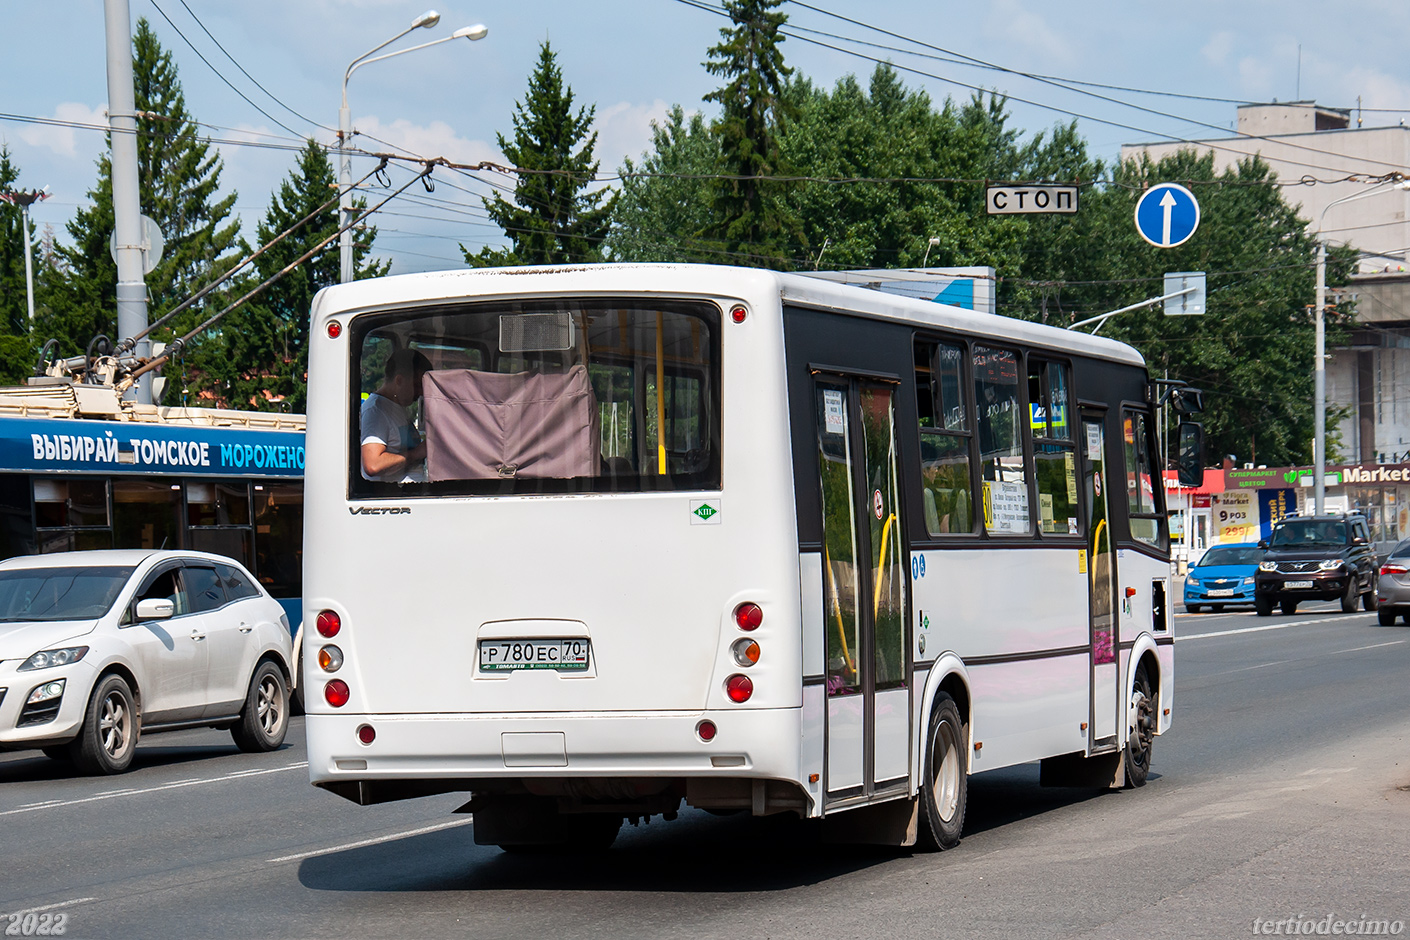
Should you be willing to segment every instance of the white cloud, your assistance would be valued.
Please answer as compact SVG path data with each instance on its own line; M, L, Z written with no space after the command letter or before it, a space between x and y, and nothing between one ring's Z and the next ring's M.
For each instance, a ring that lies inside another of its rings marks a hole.
M453 162L467 164L489 161L503 162L504 158L495 146L483 140L459 137L449 123L437 120L425 125L416 124L406 119L398 119L385 125L375 116L365 116L353 120L355 132L354 142L363 149L374 151L386 151L388 145L422 157L443 157Z
M1212 35L1209 41L1201 50L1201 54L1210 65L1217 66L1225 65L1232 51L1235 38L1233 33L1228 31L1219 31Z
M78 128L60 125L30 124L19 131L20 138L32 146L47 149L56 154L67 157L78 155L79 134L90 145L95 139L101 146L101 140L91 128ZM51 116L53 120L88 125L106 126L107 121L106 104L91 108L79 102L66 102L58 105Z
M601 172L608 173L621 166L624 157L636 158L649 148L652 138L652 122L664 123L670 106L663 100L658 98L648 104L636 104L624 101L598 109L594 127L598 134L598 142L596 152Z
M989 14L985 26L985 34L992 39L1000 39L1010 46L1027 50L1049 65L1073 63L1075 53L1079 51L1077 36L1061 34L1039 13L1026 9L1019 0L998 0L989 7Z

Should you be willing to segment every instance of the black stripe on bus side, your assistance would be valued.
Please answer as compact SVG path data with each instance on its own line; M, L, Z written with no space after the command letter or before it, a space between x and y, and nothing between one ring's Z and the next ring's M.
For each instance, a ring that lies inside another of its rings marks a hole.
M1174 636L1160 636L1154 638L1154 641L1157 646L1173 645L1175 641Z
M965 658L964 662L967 667L1037 660L1077 655L1084 655L1090 653L1090 645L1083 645L1070 647L997 655Z
M802 682L803 686L805 687L824 684L826 681L826 677L821 675L816 676L804 676Z

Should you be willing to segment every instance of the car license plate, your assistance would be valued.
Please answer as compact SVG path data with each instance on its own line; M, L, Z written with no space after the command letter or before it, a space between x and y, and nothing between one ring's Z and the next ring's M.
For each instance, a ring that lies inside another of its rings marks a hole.
M1215 589L1207 591L1207 595L1210 597L1231 597L1234 593L1234 589Z
M479 662L481 671L508 671L524 669L571 671L586 671L588 667L589 640L581 638L567 639L513 639L481 640L479 644Z
M1299 580L1297 581L1286 581L1283 586L1284 588L1291 589L1296 589L1305 588L1309 589L1313 587L1313 581L1309 580Z

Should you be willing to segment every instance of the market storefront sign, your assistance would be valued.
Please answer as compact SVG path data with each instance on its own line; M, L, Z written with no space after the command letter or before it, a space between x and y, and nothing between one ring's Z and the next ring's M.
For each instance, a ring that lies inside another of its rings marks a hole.
M67 419L42 419L0 418L0 470L24 472L117 472L159 474L278 477L302 478L305 461L304 433L300 431L275 431L212 427L197 427Z

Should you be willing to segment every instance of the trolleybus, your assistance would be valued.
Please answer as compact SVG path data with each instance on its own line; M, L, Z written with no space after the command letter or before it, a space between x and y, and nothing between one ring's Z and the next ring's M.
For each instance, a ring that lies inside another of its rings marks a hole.
M1142 785L1156 737L1170 727L1174 683L1167 527L1155 438L1155 396L1140 354L1121 342L797 275L713 266L606 265L451 272L368 280L323 290L312 307L306 508L305 643L310 780L361 805L463 790L479 844L609 843L624 820L694 808L832 818L839 832L861 840L949 847L961 837L969 774L1041 760L1043 781ZM412 430L397 444L364 427L366 400L413 369L415 392L388 393ZM392 480L364 467L367 439L406 454Z

